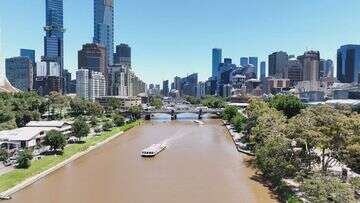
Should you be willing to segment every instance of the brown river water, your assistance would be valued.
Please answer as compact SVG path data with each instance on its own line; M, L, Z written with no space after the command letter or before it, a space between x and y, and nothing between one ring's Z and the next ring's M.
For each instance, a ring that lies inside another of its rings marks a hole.
M13 199L7 203L126 203L227 203L278 202L269 190L256 180L254 170L248 167L246 161L247 157L237 152L230 136L219 120L204 120L205 126L200 126L187 119L178 121L150 121L143 125L127 132L113 141L75 161L45 178L24 189L13 195ZM169 147L152 159L139 157L141 150L153 144L166 142Z

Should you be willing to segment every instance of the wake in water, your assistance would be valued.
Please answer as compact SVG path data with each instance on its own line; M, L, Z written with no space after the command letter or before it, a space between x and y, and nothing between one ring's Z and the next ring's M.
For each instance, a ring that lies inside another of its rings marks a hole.
M175 142L177 140L181 139L184 135L183 133L179 132L178 131L175 135L165 140L164 140L161 142L159 143L162 144L167 145L167 147L171 146L171 144Z

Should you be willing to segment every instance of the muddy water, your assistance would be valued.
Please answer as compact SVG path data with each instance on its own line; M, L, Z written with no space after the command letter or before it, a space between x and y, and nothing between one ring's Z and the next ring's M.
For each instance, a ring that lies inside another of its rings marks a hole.
M172 121L153 121L130 131L103 147L94 151L27 188L15 194L9 203L61 203L65 202L74 203L174 203L226 203L276 202L267 188L253 179L254 172L246 166L245 157L237 152L229 136L221 125L219 120L205 120L205 126L199 126L190 120ZM140 151L150 145L166 141L169 147L154 158L146 159L139 156Z

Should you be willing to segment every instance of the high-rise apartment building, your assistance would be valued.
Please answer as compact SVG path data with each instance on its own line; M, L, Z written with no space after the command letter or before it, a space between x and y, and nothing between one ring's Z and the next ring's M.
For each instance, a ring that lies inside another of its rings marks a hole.
M215 80L218 74L219 68L220 63L221 65L222 59L222 49L216 48L215 47L212 51L212 76Z
M106 49L107 60L108 64L112 65L114 61L113 59L114 47L114 4L113 0L94 0L94 36L93 41L94 43L98 43L104 46Z
M282 51L278 51L280 52L275 52L270 55L269 56L268 62L269 76L271 76L277 78L286 78L288 77L287 68L286 70L289 57L287 53Z
M340 82L345 83L349 83L356 82L359 80L360 66L360 45L344 45L339 48L337 52L337 78Z
M306 81L318 81L320 78L319 73L320 75L320 52L316 51L308 51L304 53L304 55L298 57L298 60L301 62L303 71L303 80Z
M90 71L86 69L81 69L76 72L76 92L77 96L81 98L90 100L95 101L96 98L98 98L102 97L106 95L106 85L105 78L102 74L101 72Z
M9 58L5 60L6 76L12 86L22 91L29 91L33 89L33 64L31 60L27 57L15 57L13 58Z
M54 84L54 87L50 87L49 89L55 90L61 93L63 89L63 80L64 58L64 34L65 30L63 26L63 0L46 0L46 25L44 28L46 34L44 38L44 55L41 60L48 63L53 62L58 63L60 68L58 74L59 80L52 80L60 82L60 84L55 84L52 82L48 84ZM53 68L48 65L47 64L47 69ZM53 70L49 70L46 72L53 72ZM46 78L43 79L46 80Z
M131 47L129 45L125 44L121 44L117 46L116 47L116 52L114 54L114 64L118 64L127 66L130 70L131 68Z
M300 61L296 59L289 59L287 67L288 73L288 79L290 80L290 84L293 86L297 84L299 82L303 80L303 72L302 65Z

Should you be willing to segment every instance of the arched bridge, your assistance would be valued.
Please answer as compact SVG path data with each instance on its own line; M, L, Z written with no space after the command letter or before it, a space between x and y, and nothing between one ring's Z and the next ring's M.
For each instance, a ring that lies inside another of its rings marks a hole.
M202 119L202 115L209 114L219 114L223 112L223 109L208 109L210 108L202 109L194 108L191 108L187 109L153 109L145 111L142 112L142 113L145 117L145 119L151 119L151 115L158 114L166 114L170 115L172 120L176 120L178 114L188 113L197 114L199 119Z

